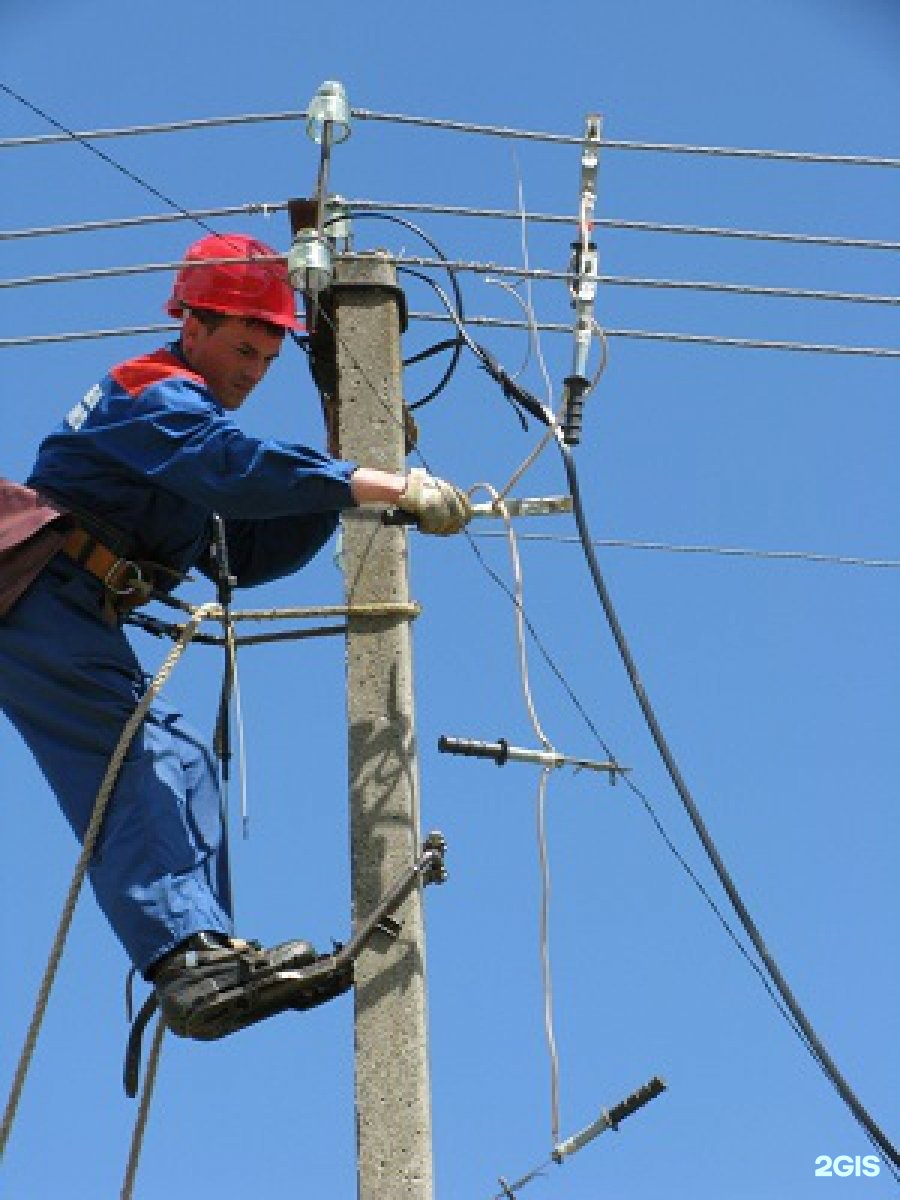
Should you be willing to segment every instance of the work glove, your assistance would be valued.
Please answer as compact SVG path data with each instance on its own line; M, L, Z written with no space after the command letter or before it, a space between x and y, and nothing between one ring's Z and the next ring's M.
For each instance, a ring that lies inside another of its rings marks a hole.
M425 470L418 468L409 471L406 487L396 503L398 508L414 517L420 531L427 534L446 535L457 533L467 525L472 515L472 507L467 495L451 483L429 475Z

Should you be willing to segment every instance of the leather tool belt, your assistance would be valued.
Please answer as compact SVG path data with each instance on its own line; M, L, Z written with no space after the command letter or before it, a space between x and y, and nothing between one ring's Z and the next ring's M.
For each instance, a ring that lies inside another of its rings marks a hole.
M106 599L104 611L111 620L116 621L133 609L148 602L155 586L156 564L120 556L81 527L76 527L68 533L62 547L64 553L103 583Z

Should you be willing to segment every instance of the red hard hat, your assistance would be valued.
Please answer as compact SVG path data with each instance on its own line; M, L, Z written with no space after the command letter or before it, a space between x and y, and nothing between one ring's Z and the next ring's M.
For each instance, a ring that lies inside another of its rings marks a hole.
M263 243L240 234L208 235L190 246L185 255L185 265L177 272L172 293L165 310L173 317L182 317L185 309L198 308L235 316L259 319L289 329L303 328L296 318L294 294L285 263L277 257L277 252Z

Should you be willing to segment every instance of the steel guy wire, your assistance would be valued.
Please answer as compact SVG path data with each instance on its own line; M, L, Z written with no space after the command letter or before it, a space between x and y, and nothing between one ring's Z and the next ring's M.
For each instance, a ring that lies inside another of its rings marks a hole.
M786 162L900 168L900 157L703 145L602 137L600 143L602 150L616 150L755 159ZM222 117L196 118L160 123L112 127L78 131L65 131L61 134L28 136L0 139L0 150L64 143L72 138L87 140L202 130L251 124L305 121L307 110L288 110L278 112L243 114ZM380 112L363 108L351 108L351 116L357 120L433 129L484 136L568 146L582 146L583 136L522 129L516 127L400 113ZM0 89L21 102L26 103L12 88L0 82Z
M677 280L638 276L621 276L598 274L584 276L584 281L610 286L706 292L762 297L900 306L900 295L892 295L772 286L700 280ZM469 260L443 260L425 256L402 254L390 258L398 266L413 266L509 277L540 282L571 282L573 277L571 271L515 266ZM0 279L0 290L26 287L101 280L177 270L185 264L180 260L103 268L93 268ZM358 261L366 255L348 252L342 255L343 261Z
M753 230L641 220L595 217L593 227L614 230L714 237L856 249L900 251L900 241L832 235ZM169 213L79 222L14 230L0 230L0 241L120 229L175 222L231 216L267 216L287 210L287 201L257 202L213 208L191 209ZM521 211L456 205L360 199L347 199L347 207L361 211L414 212L432 215L447 215L489 219L522 220ZM530 223L570 225L577 219L572 215L527 212L523 215Z

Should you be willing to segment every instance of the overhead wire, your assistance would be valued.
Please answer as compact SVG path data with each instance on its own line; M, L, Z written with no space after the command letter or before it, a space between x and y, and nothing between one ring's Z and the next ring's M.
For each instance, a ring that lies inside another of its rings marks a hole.
M821 343L731 337L715 335L613 328L608 326L603 329L607 339L615 338L653 341L666 343L823 354L829 355L891 359L900 359L900 349ZM155 323L105 329L0 337L0 350L111 338L154 334L176 330L179 326L173 323ZM527 331L530 327L528 322L478 315L466 315L465 324L474 328L509 329ZM446 314L412 310L408 313L409 319L433 323L453 323ZM558 333L571 335L571 325L559 322L538 321L536 328L542 332Z
M184 209L176 212L129 217L94 220L12 230L0 230L0 242L44 237L126 229L187 221L242 215L267 217L277 212L285 211L288 206L286 201L273 203L257 202L213 208L193 209Z
M716 226L606 217L594 217L592 227L619 231L659 233L866 250L900 251L900 241L835 235L754 230ZM0 241L16 240L121 229L198 219L210 219L228 216L268 216L288 210L288 201L255 202L203 209L184 209L177 212L77 222L12 230L0 230ZM386 213L403 212L520 221L523 215L517 210L421 202L359 199L346 199L346 204L358 213L374 210ZM528 211L523 216L532 224L554 224L570 226L573 221L572 215Z
M592 538L594 547L660 552L688 555L705 555L758 560L770 562L797 562L861 568L900 569L900 559L876 558L797 550L763 550L746 547L732 547L708 545L677 544L659 541L605 538ZM579 536L518 532L519 541L567 545L581 547ZM472 533L474 538L485 539L503 538L502 532L481 531Z
M597 274L583 276L586 282L611 286L705 292L774 298L900 306L900 295L879 294L702 280L689 280ZM412 266L446 270L453 277L455 272L512 277L532 281L571 282L571 271L516 266L467 260L432 259L422 256L400 254L391 260L399 267ZM100 280L176 270L184 264L180 261L159 262L41 274L0 279L0 290ZM392 214L367 212L356 217L378 217L415 227ZM346 261L358 261L363 255L347 251L342 257ZM261 255L255 261L267 261Z
M637 339L681 344L828 354L893 359L900 359L900 349L889 347L875 347L769 339L757 339L706 334L683 333L672 331L653 331L631 328L613 328L605 325L604 333L607 338ZM474 328L514 329L527 330L529 326L526 322L480 315L467 315L465 324ZM440 323L452 323L452 318L445 313L410 311L409 319ZM569 323L542 321L536 327L543 332L561 333L571 335L573 329ZM5 344L0 338L0 349Z
M600 143L601 149L753 159L798 163L894 168L900 167L900 157L831 153L676 143L602 137ZM70 138L91 140L176 132L184 132L262 123L299 122L306 119L306 110L287 110L278 112L239 114L222 117L197 118L149 124L111 127L73 132L62 129L62 134L26 136L0 139L0 150L65 143ZM580 136L546 131L528 130L510 126L465 121L392 112L382 112L354 106L350 114L355 120L377 122L565 146L580 146L584 140ZM0 81L0 89L44 116L35 106L25 101L9 86Z

